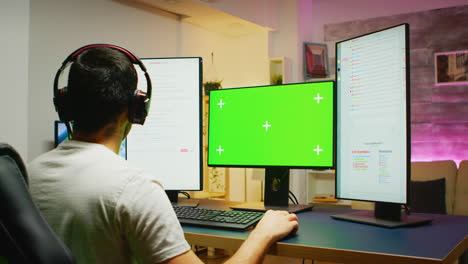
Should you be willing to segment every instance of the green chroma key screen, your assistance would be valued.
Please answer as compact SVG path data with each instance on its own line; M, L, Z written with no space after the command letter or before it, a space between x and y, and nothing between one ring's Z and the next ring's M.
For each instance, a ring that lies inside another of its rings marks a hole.
M208 144L208 165L215 166L235 166L256 167L276 166L299 167L320 167L329 168L333 167L334 131L334 81L306 83L214 90L210 92Z

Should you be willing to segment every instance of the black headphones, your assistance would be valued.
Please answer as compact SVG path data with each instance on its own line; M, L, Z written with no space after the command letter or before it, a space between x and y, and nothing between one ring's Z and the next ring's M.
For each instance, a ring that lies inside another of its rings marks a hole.
M77 56L86 50L97 47L105 47L120 51L129 57L132 63L138 65L145 75L147 86L147 92L136 89L132 99L129 104L128 110L129 114L128 118L130 123L139 124L144 124L144 123L149 111L152 88L151 81L146 69L146 68L140 59L139 59L129 51L119 46L107 44L90 44L77 49L66 58L57 72L54 79L54 96L53 101L60 120L67 123L74 120L73 113L70 108L70 101L69 94L66 86L60 89L58 86L60 76L64 70L70 64L76 61Z

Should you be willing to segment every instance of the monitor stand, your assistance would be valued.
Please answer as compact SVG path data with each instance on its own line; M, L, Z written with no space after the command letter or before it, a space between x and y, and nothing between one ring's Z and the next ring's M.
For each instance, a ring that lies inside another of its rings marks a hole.
M261 211L261 212L269 210L285 210L291 213L298 213L304 211L311 210L312 205L289 204L289 167L267 167L265 170L265 192L264 203L246 203L229 207L235 210L254 211Z
M188 199L179 200L178 197L179 191L172 191L166 190L166 193L172 205L181 206L193 207L197 207L199 203L199 201L198 200Z
M388 228L394 228L427 224L431 222L431 219L414 216L411 215L401 214L401 204L390 203L380 202L375 202L375 211L361 211L350 213L334 215L330 216L335 219L348 221L372 225L380 226Z

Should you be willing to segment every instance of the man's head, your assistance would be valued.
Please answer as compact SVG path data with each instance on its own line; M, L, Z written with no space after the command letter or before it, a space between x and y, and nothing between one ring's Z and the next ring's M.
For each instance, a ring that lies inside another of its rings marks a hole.
M131 60L127 55L120 51L109 47L93 47L84 51L77 56L70 68L67 88L69 95L70 109L73 116L75 129L89 133L95 132L116 121L118 117L127 111L134 94L137 87L137 76L135 68Z

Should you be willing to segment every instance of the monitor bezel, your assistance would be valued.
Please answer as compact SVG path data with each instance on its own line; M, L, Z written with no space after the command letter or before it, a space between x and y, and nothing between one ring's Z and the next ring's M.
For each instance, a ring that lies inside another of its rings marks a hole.
M64 124L65 126L65 122L58 120L54 120L54 147L57 147L59 145L58 138L58 129L60 124ZM67 133L68 135L68 130Z
M409 27L409 23L402 23L400 24L389 27L343 40L339 41L335 43L335 78L339 77L338 76L338 67L337 63L338 59L338 45L345 42L380 32L403 26L405 30L405 52L406 74L406 136L407 140L406 147L407 148L406 155L406 202L404 203L392 202L376 200L372 200L349 198L343 197L338 195L338 183L337 179L338 171L338 166L336 166L335 171L335 195L337 199L370 202L380 202L394 204L410 204L410 190L411 168L411 100L410 95L411 97L410 88L411 90L410 81L410 50ZM336 158L338 155L338 145L336 145ZM338 121L336 124L336 133L338 130ZM336 102L338 100L339 92L337 92ZM338 89L338 85L336 82L336 90ZM338 144L337 139L336 137L336 144ZM337 161L335 165L339 164Z
M198 88L199 96L199 140L200 168L199 187L191 189L164 189L167 191L202 191L204 184L204 172L203 167L204 161L203 163L204 158L203 147L203 96L202 92L203 82L203 58L195 56L193 57L187 56L189 57L151 57L139 58L145 65L145 60L149 60L153 59L157 60L170 59L198 59L199 71L199 90ZM153 87L153 89L157 89L157 87Z
M327 80L315 81L311 81L273 85L266 85L254 86L238 87L222 89L225 90L259 88L278 86L285 86L301 84L314 83L332 83L333 103L333 141L332 146L333 144L332 164L329 166L299 166L277 165L243 165L221 164L209 164L209 153L207 150L207 163L208 167L220 167L243 168L285 168L285 167L293 169L304 169L327 170L334 169L336 164L336 131L337 113L336 111L337 107L336 94L337 96L336 83L334 80ZM208 119L207 126L208 124L207 137L207 146L209 146L210 121L208 113ZM208 109L209 112L209 106Z

